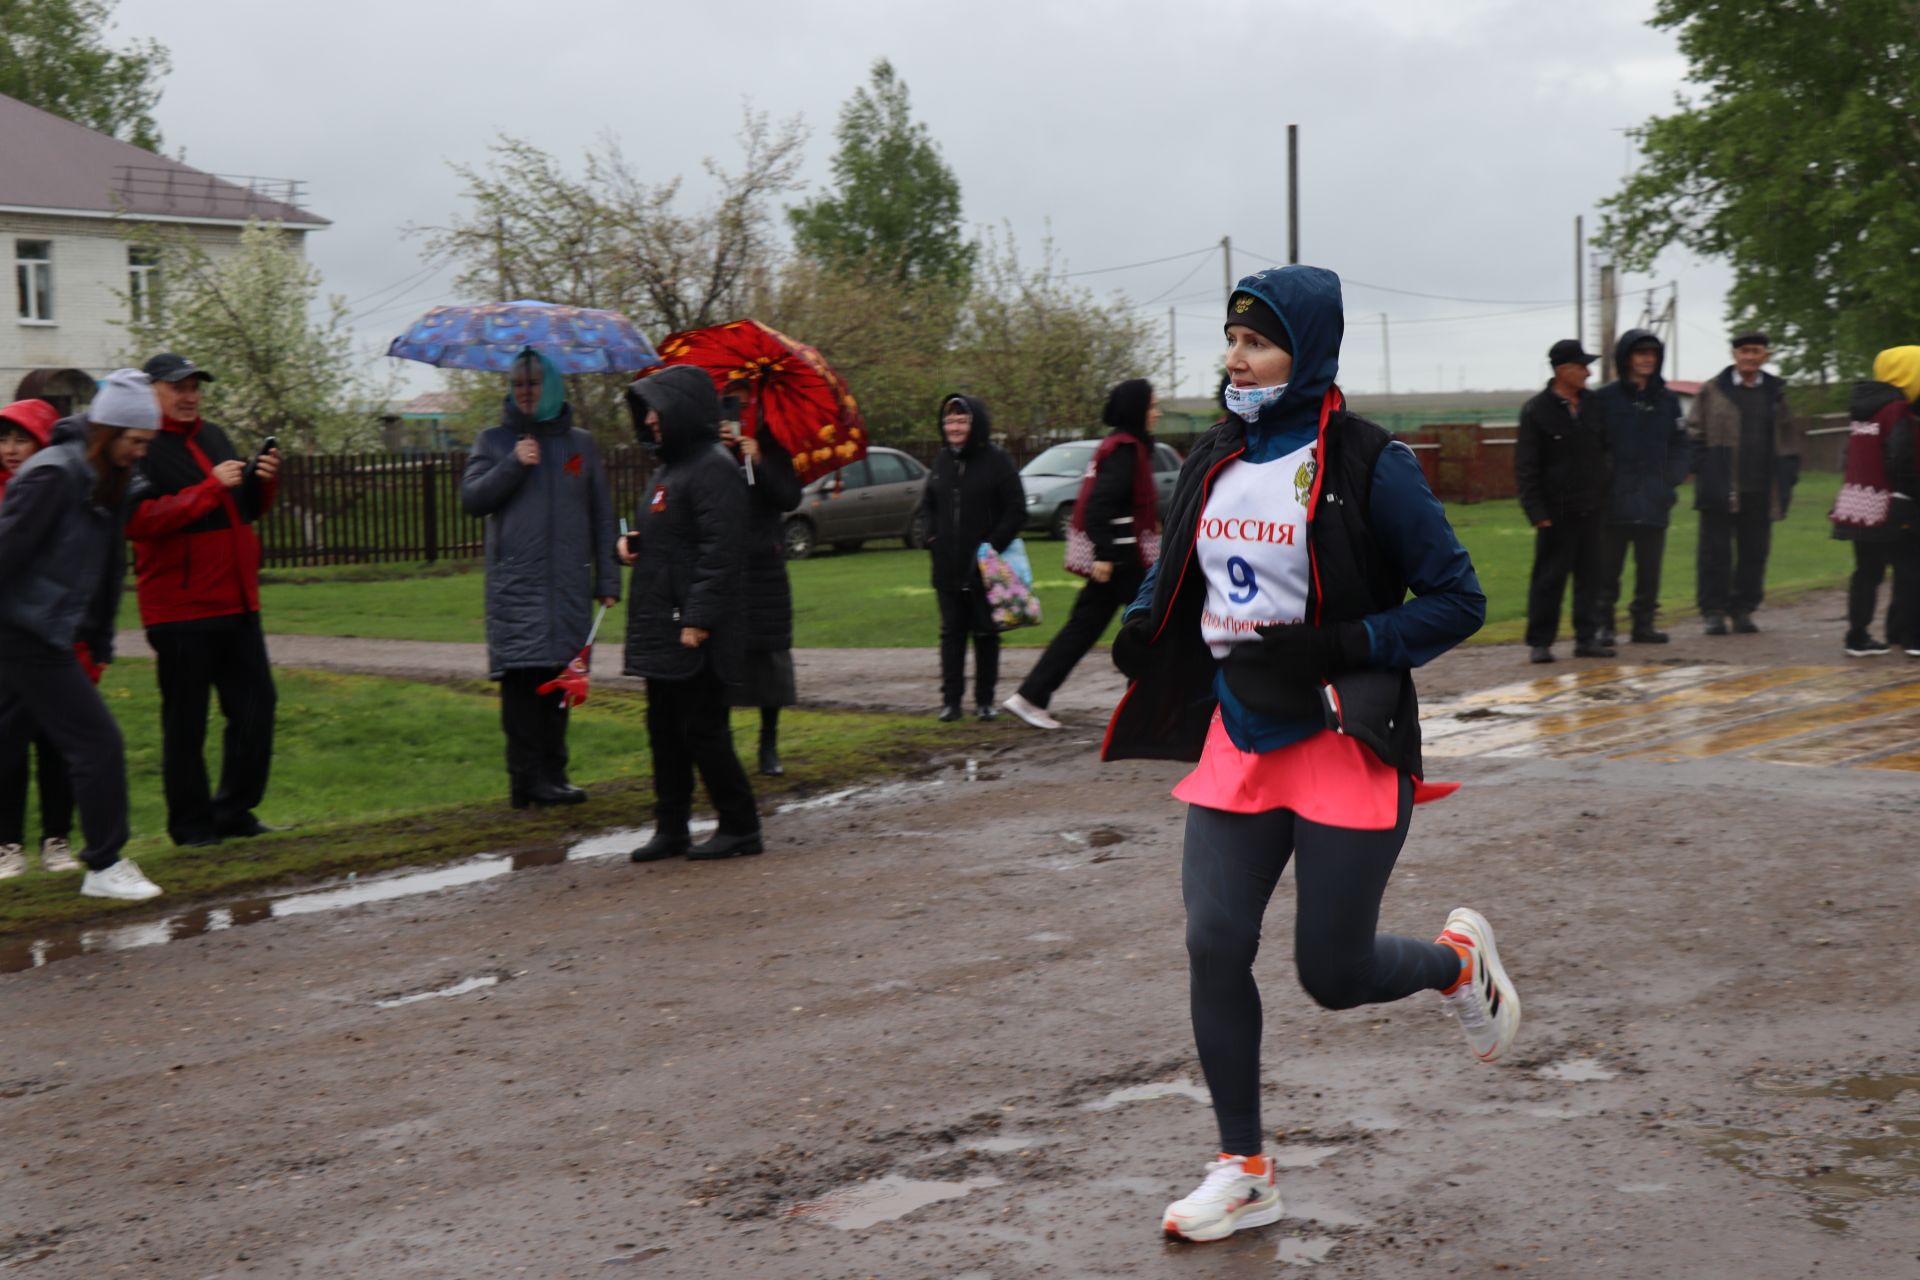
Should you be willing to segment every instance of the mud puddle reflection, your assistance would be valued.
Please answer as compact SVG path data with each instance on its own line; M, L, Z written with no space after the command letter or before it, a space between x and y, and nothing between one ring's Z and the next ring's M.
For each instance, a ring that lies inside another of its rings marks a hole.
M816 1201L801 1203L787 1210L787 1216L807 1219L845 1230L859 1230L898 1219L929 1205L970 1195L973 1191L1001 1186L1001 1180L989 1175L958 1181L923 1181L892 1174L834 1191Z
M50 929L34 936L0 940L0 974L22 971L87 954L154 946L280 918L312 914L428 894L490 881L521 870L621 856L652 837L651 826L607 831L573 844L507 855L483 854L427 870L400 870L361 877L349 875L344 881L194 908L153 920L113 927L73 926ZM779 805L776 815L853 805L896 802L903 796L944 786L940 779L848 788ZM712 819L691 824L696 838L716 829Z

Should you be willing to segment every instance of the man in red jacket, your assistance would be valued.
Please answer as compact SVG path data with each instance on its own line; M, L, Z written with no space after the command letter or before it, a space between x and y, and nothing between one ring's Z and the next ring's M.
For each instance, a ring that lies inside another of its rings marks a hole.
M279 453L271 449L251 462L241 460L223 430L200 419L201 387L214 376L178 354L162 353L145 362L164 422L132 484L127 532L134 545L139 606L149 642L157 656L163 720L163 777L170 837L179 845L202 846L268 831L252 812L264 794L270 768L276 697L259 616L260 541L251 526L269 507L275 492ZM226 723L220 785L210 796L204 751L210 689L216 691Z

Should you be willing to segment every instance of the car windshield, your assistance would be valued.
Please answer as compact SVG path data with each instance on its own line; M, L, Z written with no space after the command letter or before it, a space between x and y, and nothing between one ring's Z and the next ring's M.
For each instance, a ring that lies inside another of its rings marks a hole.
M1083 473L1098 442L1084 441L1053 446L1035 457L1022 468L1020 474L1028 476L1077 476Z

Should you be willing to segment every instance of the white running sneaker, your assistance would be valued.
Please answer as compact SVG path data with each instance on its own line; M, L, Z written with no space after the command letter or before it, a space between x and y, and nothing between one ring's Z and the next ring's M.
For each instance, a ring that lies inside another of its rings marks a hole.
M73 854L68 841L61 837L46 837L42 843L40 853L42 870L49 872L69 872L80 869L80 864Z
M1499 958L1493 930L1483 916L1473 909L1462 907L1453 910L1436 942L1452 947L1466 962L1459 982L1440 993L1450 1012L1458 1019L1468 1039L1471 1050L1482 1062L1493 1062L1507 1052L1515 1040L1521 1017L1521 1002Z
M1004 701L1003 706L1017 717L1034 727L1046 730L1058 730L1065 727L1062 723L1050 715L1046 709L1035 705L1017 693Z
M12 878L23 874L26 869L25 853L21 844L17 843L0 844L0 879Z
M148 879L131 859L122 858L103 870L88 870L80 889L81 895L132 901L142 901L161 895L163 890Z
M1279 1220L1283 1212L1272 1164L1264 1155L1230 1156L1223 1153L1207 1165L1207 1176L1190 1195L1167 1206L1162 1225L1165 1235L1194 1242L1208 1242L1224 1239L1238 1230L1269 1225Z

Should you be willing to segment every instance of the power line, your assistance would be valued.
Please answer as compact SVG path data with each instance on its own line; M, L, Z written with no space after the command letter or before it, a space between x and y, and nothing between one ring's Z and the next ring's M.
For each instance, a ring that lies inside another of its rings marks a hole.
M1489 299L1421 292L1374 284L1344 275L1340 277L1343 285L1351 285L1380 292L1425 299L1487 305L1537 306L1567 305L1572 299ZM1282 259L1247 250L1249 255L1276 265L1285 265Z
M1157 265L1217 251L1219 245L1209 245L1202 249L1139 262L1086 270L1063 273L1063 278L1071 278L1122 271L1146 266Z
M1153 298L1140 305L1144 306L1156 304L1187 283L1200 268L1208 265L1208 258L1201 258L1173 285L1164 290Z

